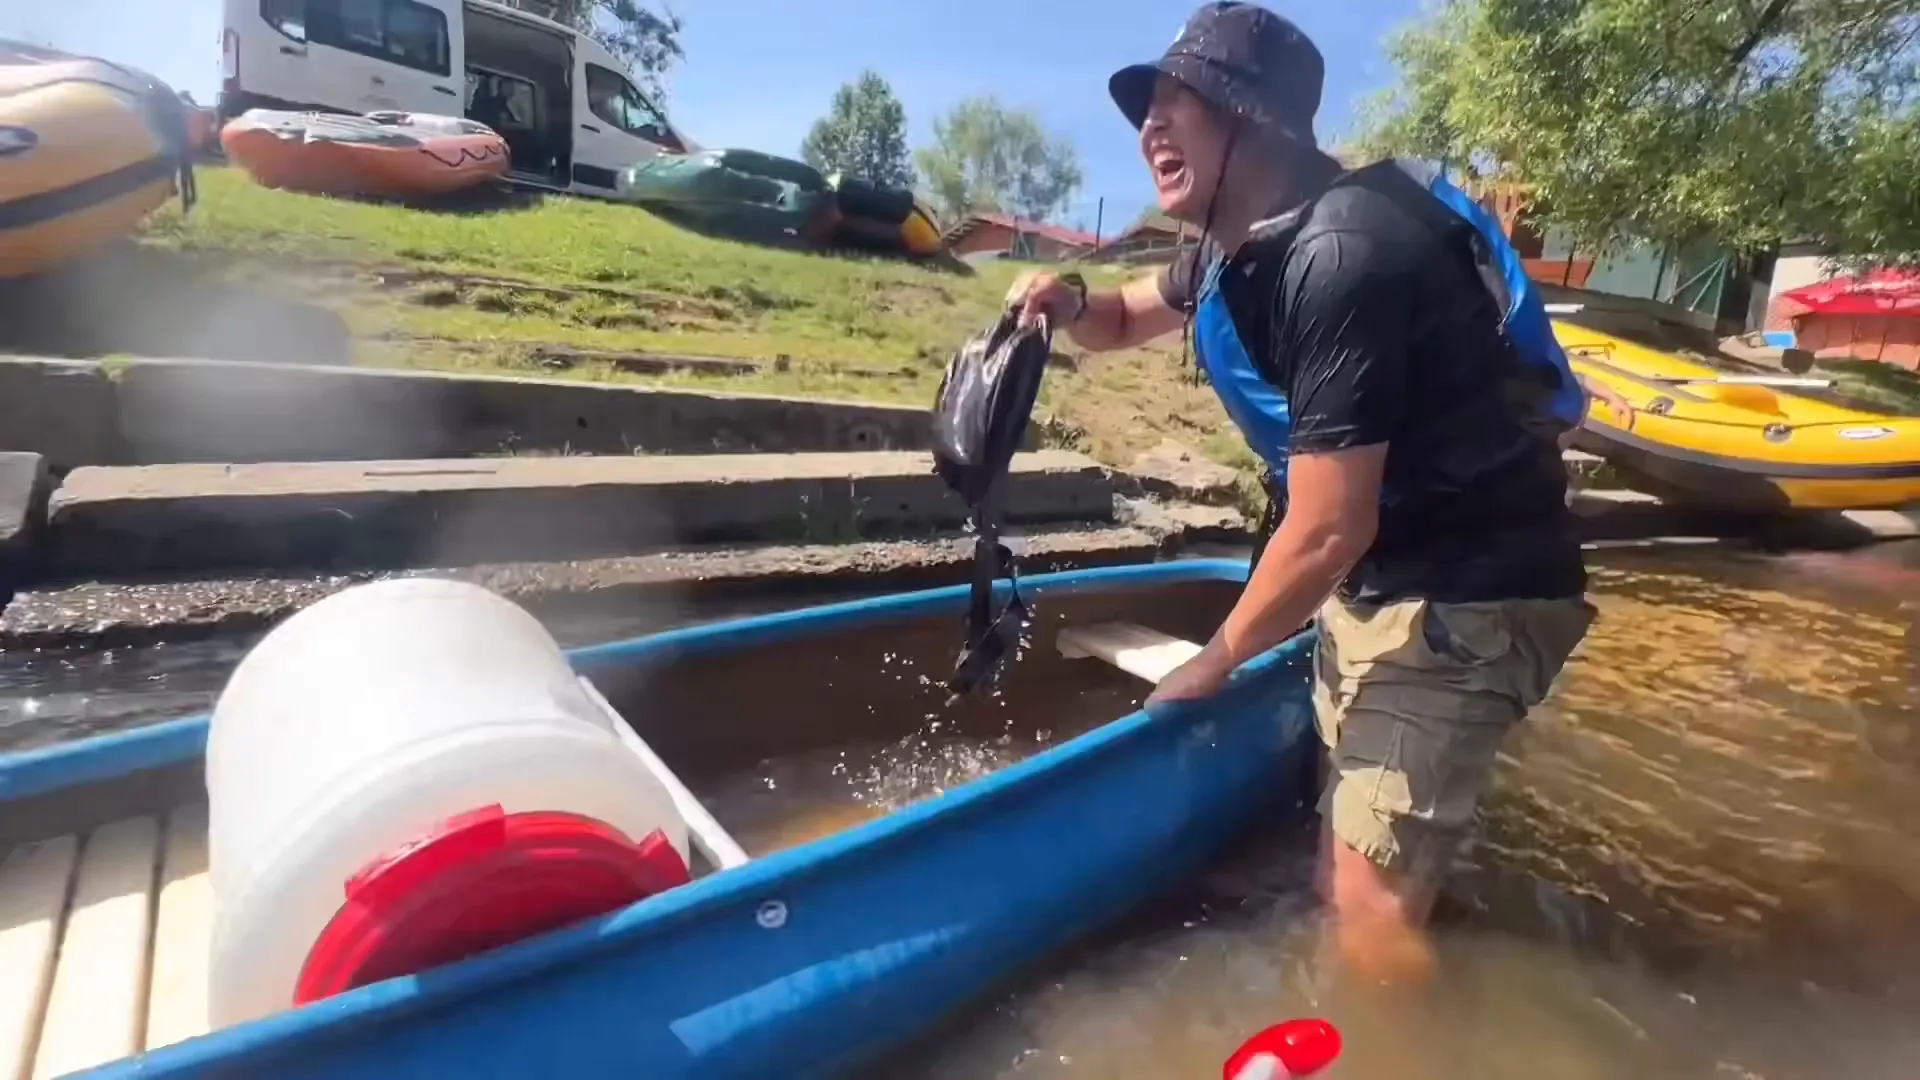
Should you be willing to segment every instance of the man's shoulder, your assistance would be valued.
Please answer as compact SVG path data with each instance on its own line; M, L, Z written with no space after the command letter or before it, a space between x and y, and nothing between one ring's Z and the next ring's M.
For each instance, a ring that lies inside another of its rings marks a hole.
M1399 198L1370 186L1342 184L1333 187L1307 208L1293 243L1295 248L1312 248L1327 244L1335 244L1384 253L1411 253L1437 247L1436 238Z

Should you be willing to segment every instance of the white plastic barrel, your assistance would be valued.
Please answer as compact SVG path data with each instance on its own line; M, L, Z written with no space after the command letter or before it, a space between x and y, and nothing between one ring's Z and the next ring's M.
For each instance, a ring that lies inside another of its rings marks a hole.
M666 788L616 734L613 721L584 691L555 642L526 610L476 585L437 579L399 579L349 588L293 616L266 636L240 663L214 708L207 754L210 872L216 905L207 1005L215 1026L254 1018L339 989L439 962L550 927L558 915L606 910L652 872L686 874L687 831ZM315 993L313 969L329 966L358 975ZM677 883L662 879L638 895Z

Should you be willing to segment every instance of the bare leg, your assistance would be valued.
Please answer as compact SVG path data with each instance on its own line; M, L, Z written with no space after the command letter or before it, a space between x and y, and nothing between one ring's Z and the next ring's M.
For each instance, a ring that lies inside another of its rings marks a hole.
M1367 981L1402 986L1424 986L1434 975L1437 960L1424 930L1435 897L1435 887L1425 880L1386 870L1333 835L1330 830L1322 830L1321 880L1331 910L1333 939L1342 962L1349 971Z

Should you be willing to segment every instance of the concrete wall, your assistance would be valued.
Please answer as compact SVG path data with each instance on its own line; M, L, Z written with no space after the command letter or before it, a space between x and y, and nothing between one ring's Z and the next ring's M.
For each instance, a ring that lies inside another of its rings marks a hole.
M918 453L827 453L817 454L519 458L494 460L155 466L76 469L50 500L45 562L56 580L181 573L411 568L516 561L555 561L633 554L672 546L748 542L830 543L925 535L960 527L968 510L934 473L930 455ZM1113 517L1113 484L1106 468L1065 450L1017 454L999 495L1007 522L1018 525L1107 522Z
M188 360L86 361L0 360L0 449L40 452L56 473L90 465L441 458L533 451L584 454L785 452L927 449L931 432L926 408L658 389L569 381L465 376L437 373Z

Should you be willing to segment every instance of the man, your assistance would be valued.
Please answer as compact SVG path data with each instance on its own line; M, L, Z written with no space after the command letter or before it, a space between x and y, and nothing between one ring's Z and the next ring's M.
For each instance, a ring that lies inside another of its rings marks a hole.
M1421 932L1437 886L1465 835L1505 734L1541 699L1594 617L1557 446L1537 432L1545 395L1503 331L1503 313L1474 260L1470 225L1391 163L1350 174L1315 147L1313 128L1324 73L1319 52L1292 23L1250 3L1208 3L1158 62L1120 70L1109 91L1139 135L1163 211L1205 230L1201 248L1152 277L1094 294L1075 278L1039 275L1016 287L1026 317L1044 314L1088 350L1128 348L1192 324L1196 356L1235 424L1280 479L1287 506L1237 605L1199 655L1160 682L1152 702L1213 694L1235 668L1319 617L1314 706L1333 771L1319 805L1327 826L1325 880L1343 953L1365 972L1387 978L1422 972L1431 961Z

